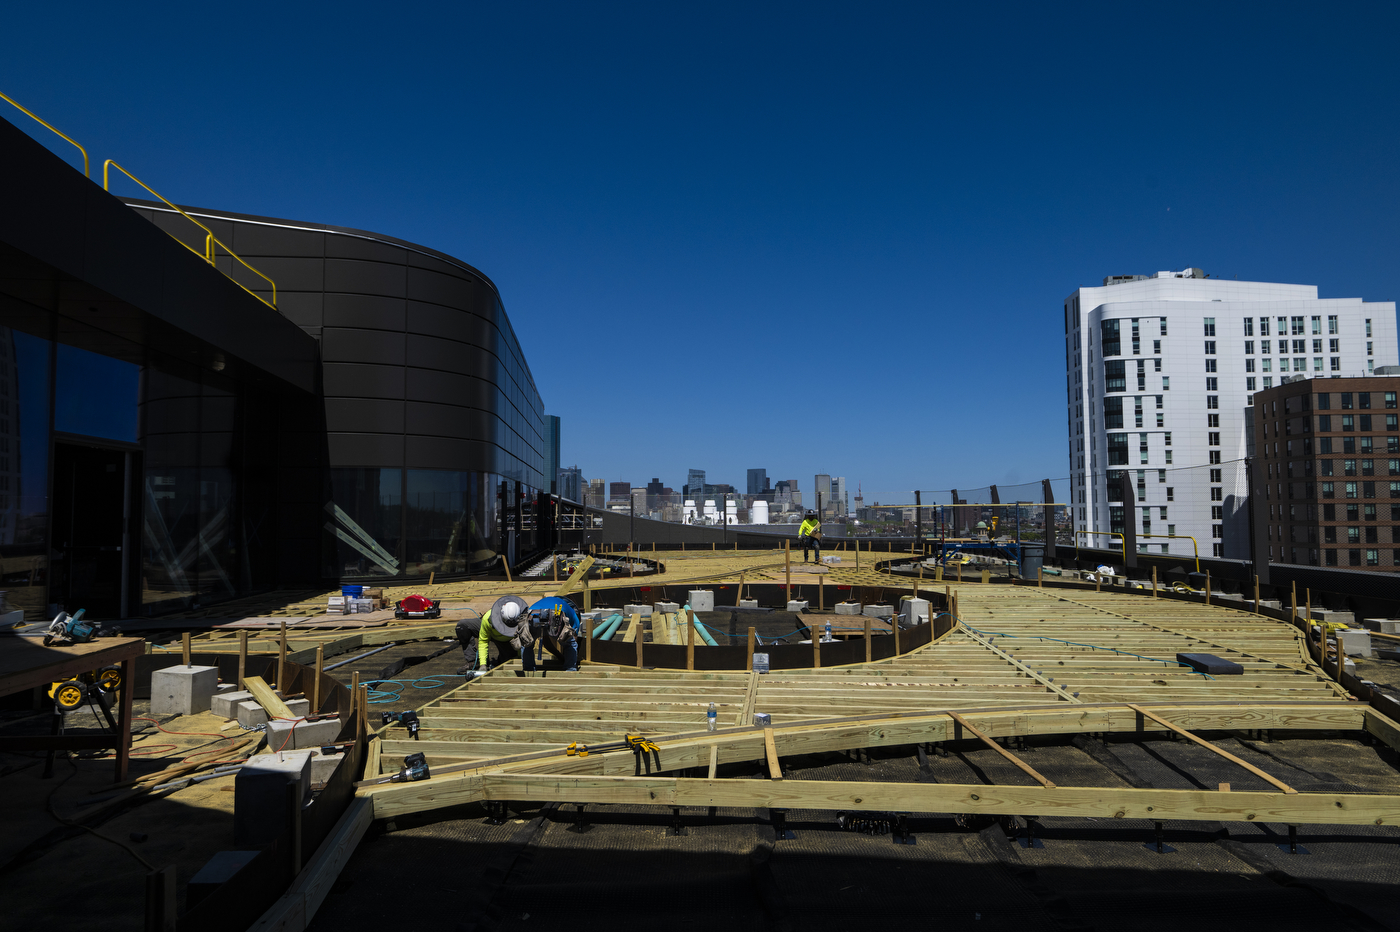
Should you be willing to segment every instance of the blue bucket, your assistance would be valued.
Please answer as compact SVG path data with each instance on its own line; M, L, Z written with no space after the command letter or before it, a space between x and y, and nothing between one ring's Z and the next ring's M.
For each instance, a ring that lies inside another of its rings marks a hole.
M364 588L362 585L346 585L341 587L342 595L347 598L361 598Z

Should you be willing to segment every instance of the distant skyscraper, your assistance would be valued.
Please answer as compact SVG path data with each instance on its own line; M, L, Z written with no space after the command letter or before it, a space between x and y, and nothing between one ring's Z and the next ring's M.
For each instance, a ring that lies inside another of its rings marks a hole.
M817 474L814 478L816 497L815 501L820 503L819 507L825 512L831 509L831 495L832 485L831 476L827 474Z
M832 482L831 501L833 508L833 513L838 516L845 516L848 512L848 493L845 477L833 477Z
M556 478L560 467L560 420L559 416L545 415L543 419L544 432L543 475L550 484L549 492L559 494Z
M625 501L629 499L631 495L632 485L630 482L623 481L609 483L609 501Z
M691 468L688 472L684 495L689 498L697 499L703 496L705 483L706 474L705 470Z
M581 470L578 466L562 468L557 470L557 493L560 497L573 502L582 503L582 486L583 482Z
M752 495L757 495L762 493L768 489L768 483L766 469L758 468L752 468L747 470L747 494Z

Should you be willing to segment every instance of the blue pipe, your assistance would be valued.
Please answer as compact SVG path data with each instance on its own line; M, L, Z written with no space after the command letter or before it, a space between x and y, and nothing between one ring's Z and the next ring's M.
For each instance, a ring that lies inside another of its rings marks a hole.
M707 646L713 647L717 646L717 643L707 630L705 625L699 622L688 603L683 607L686 610L688 619Z
M602 629L595 632L594 638L600 640L609 640L618 629L623 619L621 613L616 613L611 615L604 621Z

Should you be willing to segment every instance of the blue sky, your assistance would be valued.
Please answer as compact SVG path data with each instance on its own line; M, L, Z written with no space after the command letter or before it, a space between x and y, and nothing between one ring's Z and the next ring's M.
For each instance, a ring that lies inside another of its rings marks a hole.
M1198 266L1217 276L1318 284L1322 296L1397 299L1397 7L1385 4L714 4L249 4L239 6L30 4L9 11L0 47L0 87L86 144L96 161L114 157L174 201L370 229L435 247L478 266L498 284L548 410L563 417L563 458L591 477L682 485L688 466L741 487L751 465L810 487L814 472L844 475L871 499L909 501L908 490L1007 484L1066 475L1060 300L1076 287L1111 275Z

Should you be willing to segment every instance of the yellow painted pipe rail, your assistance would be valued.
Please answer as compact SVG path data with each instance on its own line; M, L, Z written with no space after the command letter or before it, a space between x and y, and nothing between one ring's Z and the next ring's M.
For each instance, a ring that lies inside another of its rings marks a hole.
M9 103L51 131L79 149L83 157L84 171L85 177L90 177L89 157L85 148L74 140L5 94L0 93L0 98Z

